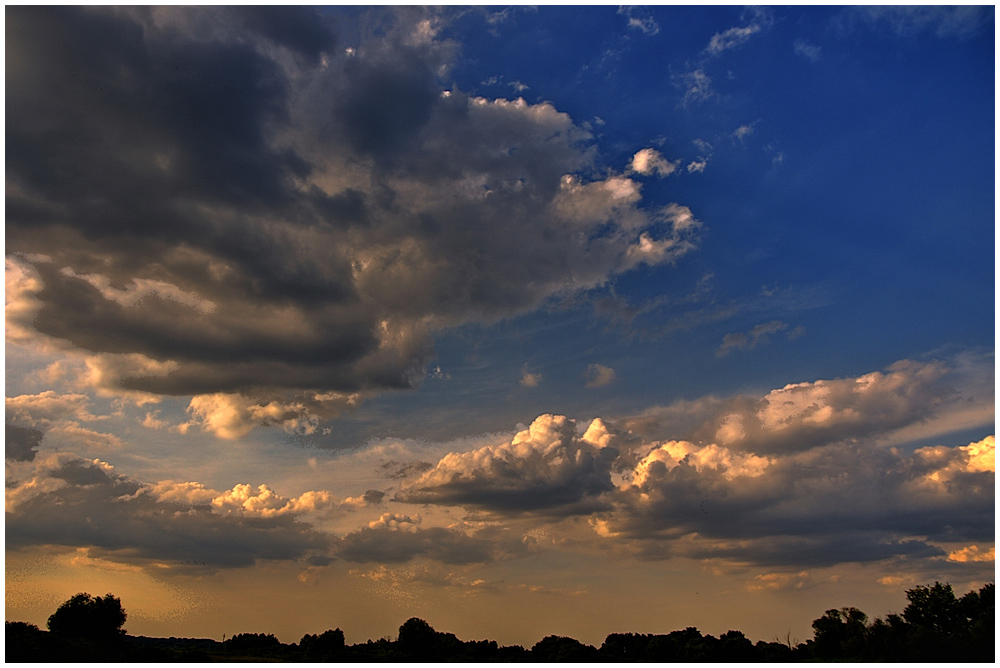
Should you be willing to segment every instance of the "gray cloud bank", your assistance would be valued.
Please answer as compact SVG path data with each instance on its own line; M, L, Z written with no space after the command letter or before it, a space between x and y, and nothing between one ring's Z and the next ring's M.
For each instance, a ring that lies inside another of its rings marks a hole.
M591 288L635 266L671 262L694 247L697 222L686 208L675 204L654 212L640 208L639 183L598 170L591 134L550 105L471 97L444 84L458 46L435 36L444 16L405 8L388 14L356 48L340 48L336 25L315 8L164 8L16 7L7 12L7 140L6 239L8 258L32 281L22 308L7 309L12 326L29 327L99 358L105 387L178 395L243 392L266 402L295 396L303 413L324 414L314 396L412 387L424 375L434 329L476 320L492 321L531 310L546 300Z

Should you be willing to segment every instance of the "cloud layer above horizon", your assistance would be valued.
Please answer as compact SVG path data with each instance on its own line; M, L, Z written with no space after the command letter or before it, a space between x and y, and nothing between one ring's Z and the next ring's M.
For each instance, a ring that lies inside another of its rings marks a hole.
M264 483L242 483L222 492L193 481L141 482L115 472L109 463L47 448L48 430L71 430L96 419L83 397L48 394L7 398L8 441L6 502L9 550L38 545L89 546L98 557L185 572L193 565L212 570L278 559L320 568L336 560L396 564L418 559L457 565L524 558L566 545L587 551L611 550L642 559L696 558L782 569L890 560L899 571L925 572L940 569L979 571L985 562L961 557L993 542L995 447L993 435L972 443L903 448L893 444L912 440L914 429L935 434L937 424L988 420L994 396L982 381L992 370L989 360L964 358L947 362L904 362L860 377L792 384L760 396L739 396L650 409L638 415L581 422L560 415L541 415L507 441L446 452L427 462L409 446L345 454L338 466L352 471L354 457L385 472L383 489L358 490L344 499L320 489L285 498ZM539 529L563 539L539 542ZM230 547L247 543L236 557ZM455 507L458 516L438 511Z

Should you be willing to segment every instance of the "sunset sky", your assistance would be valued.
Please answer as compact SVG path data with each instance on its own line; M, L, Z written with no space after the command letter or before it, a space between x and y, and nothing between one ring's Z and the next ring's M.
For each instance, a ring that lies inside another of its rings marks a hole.
M552 633L598 645L611 632L665 633L692 625L714 636L738 628L753 640L810 639L810 623L830 608L855 605L873 617L903 611L906 588L941 580L960 594L994 579L994 151L994 7L828 8L773 7L120 8L6 7L6 412L5 619L43 624L60 603L79 591L120 596L132 635L215 637L243 632L274 633L284 643L340 626L350 644L388 636L413 615L460 637L529 646Z

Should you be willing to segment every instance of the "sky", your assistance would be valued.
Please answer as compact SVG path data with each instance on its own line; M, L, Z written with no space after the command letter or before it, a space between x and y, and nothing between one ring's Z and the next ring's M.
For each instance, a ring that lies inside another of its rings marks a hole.
M873 617L903 611L906 589L940 580L961 593L995 579L994 9L990 7L470 7L128 8L6 7L5 430L5 615L42 626L59 604L79 591L120 596L132 635L215 637L270 632L286 643L339 626L350 643L391 636L414 615L462 639L530 645L552 633L599 645L609 632L742 631L753 640L806 640L825 609L854 605Z

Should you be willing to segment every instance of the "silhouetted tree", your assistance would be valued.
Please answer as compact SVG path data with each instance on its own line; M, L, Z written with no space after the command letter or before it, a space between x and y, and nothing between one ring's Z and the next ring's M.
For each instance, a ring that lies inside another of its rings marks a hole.
M974 654L967 660L979 662L995 662L995 583L988 583L977 592L971 591L961 598L959 603L963 616L967 619L968 644Z
M53 651L52 643L48 641L48 635L33 624L17 621L6 621L5 626L5 660L11 662L58 661L62 659Z
M977 591L971 591L960 599L956 598L950 584L936 582L930 586L918 586L905 592L909 603L903 612L903 617L911 628L909 640L911 646L924 660L983 661L992 661L995 635L995 610L994 585L990 583Z
M592 646L584 644L572 638L551 635L544 638L533 646L531 650L531 660L539 662L589 662L599 660L598 651Z
M903 618L910 624L943 635L952 635L966 621L961 613L959 603L954 594L950 584L936 582L931 587L919 586L906 591L906 595L909 602L903 612Z
M718 649L712 660L729 663L744 662L754 662L759 660L757 653L752 642L740 631L731 630L719 637Z
M98 641L105 641L119 639L125 635L125 631L122 627L126 621L127 615L121 604L120 600L109 593L103 597L94 597L86 593L80 593L67 600L48 618L47 627L53 633L68 637L80 637Z
M281 649L282 644L273 634L253 633L241 633L235 635L223 643L224 649L231 653L248 654L272 654L276 651Z
M319 635L305 634L298 644L305 660L320 661L327 661L334 660L342 654L345 648L345 637L342 629L338 628L334 630L329 630Z
M600 653L605 659L620 662L645 661L647 646L653 636L644 634L626 633L614 633L607 636L600 649Z
M666 635L657 635L651 638L647 646L646 661L667 662L686 662L697 661L696 655L703 637L696 627L688 627L682 630L674 631Z
M830 659L856 655L864 649L867 627L867 615L857 608L846 607L844 608L827 610L822 617L811 623L814 630L814 650L819 658Z
M425 621L415 617L409 619L400 626L397 642L399 650L412 660L425 661L434 659L437 632Z

